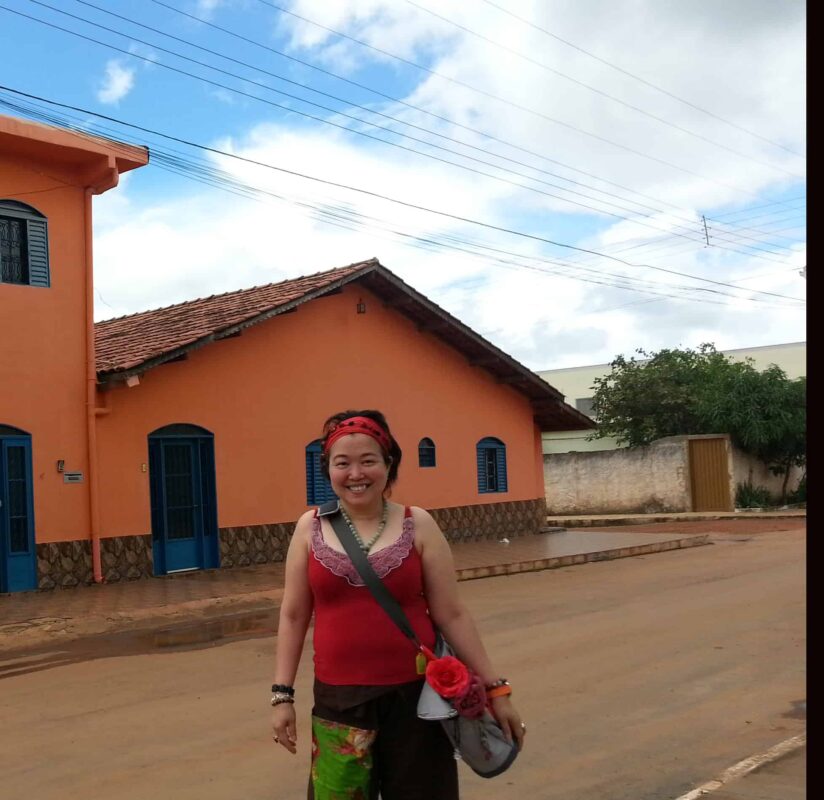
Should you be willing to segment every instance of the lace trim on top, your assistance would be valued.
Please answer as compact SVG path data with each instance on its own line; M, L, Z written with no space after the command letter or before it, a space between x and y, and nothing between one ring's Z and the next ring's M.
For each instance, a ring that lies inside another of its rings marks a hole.
M347 554L334 549L323 539L320 517L314 517L311 541L312 550L317 561L336 575L346 579L351 586L364 586L363 580L355 568ZM412 516L404 517L401 536L389 546L367 555L369 563L381 579L401 565L411 551L414 541L414 524Z

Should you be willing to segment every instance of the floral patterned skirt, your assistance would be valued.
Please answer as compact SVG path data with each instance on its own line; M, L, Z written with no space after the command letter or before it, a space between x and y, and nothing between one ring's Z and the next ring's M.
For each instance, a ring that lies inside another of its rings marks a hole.
M452 746L439 723L420 720L417 716L417 702L423 680L393 686L333 686L316 680L314 688L315 704L312 713L312 764L308 795L309 800L386 800L458 800L457 766Z

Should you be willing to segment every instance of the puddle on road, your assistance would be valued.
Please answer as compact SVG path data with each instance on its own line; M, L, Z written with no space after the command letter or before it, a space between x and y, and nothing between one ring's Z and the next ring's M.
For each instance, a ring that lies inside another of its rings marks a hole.
M134 630L78 639L50 647L33 648L17 655L4 658L0 653L0 680L96 659L194 650L245 639L273 635L277 628L277 611L273 609L239 614L231 617L172 626L156 630Z
M807 711L806 700L791 701L792 710L781 715L784 717L791 719L806 720L807 716Z

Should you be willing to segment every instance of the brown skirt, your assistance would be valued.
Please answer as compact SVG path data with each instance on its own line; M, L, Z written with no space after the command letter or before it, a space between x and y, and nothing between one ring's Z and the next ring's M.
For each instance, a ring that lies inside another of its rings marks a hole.
M417 717L417 702L423 684L422 680L392 686L334 686L315 680L314 689L313 728L330 724L349 727L355 732L369 734L358 739L367 745L360 767L369 770L367 800L459 800L457 766L453 748L440 723L422 720ZM317 744L322 736L313 734L313 764L308 793L309 800L322 800L328 790L315 785L317 777L328 771L317 760L325 758L324 749Z

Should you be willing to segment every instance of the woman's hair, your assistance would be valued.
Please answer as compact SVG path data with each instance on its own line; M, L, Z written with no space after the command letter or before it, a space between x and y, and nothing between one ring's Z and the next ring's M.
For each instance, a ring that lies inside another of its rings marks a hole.
M329 436L340 423L349 418L358 416L365 417L372 420L381 426L389 436L390 444L388 451L381 445L384 459L389 465L387 488L391 486L397 479L398 471L402 456L402 451L391 432L384 416L380 411L369 409L365 410L349 410L333 414L324 422L321 440L322 453L321 458L321 467L325 476L329 480L329 463L325 448L326 441Z

